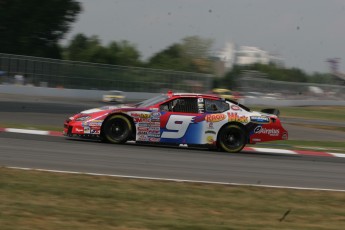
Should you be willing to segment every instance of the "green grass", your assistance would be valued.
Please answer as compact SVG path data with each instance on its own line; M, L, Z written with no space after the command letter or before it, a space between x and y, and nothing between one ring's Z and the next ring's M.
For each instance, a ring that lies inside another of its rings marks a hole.
M280 110L281 117L302 118L308 119L323 120L337 121L341 121L345 122L345 107L343 106L323 106L315 107L311 106L309 107L281 107L277 108ZM264 108L262 107L254 107L251 109L259 111Z
M194 183L168 182L147 180L125 179L109 177L51 173L36 171L28 171L0 168L0 225L2 230L43 229L100 229L104 230L111 229L304 229L345 229L345 192L340 192L263 188L244 186L217 185Z
M249 147L276 148L281 149L306 150L315 150L339 153L345 153L345 142L331 141L314 141L294 140L281 140L283 141L279 141L260 143L253 145L246 145Z

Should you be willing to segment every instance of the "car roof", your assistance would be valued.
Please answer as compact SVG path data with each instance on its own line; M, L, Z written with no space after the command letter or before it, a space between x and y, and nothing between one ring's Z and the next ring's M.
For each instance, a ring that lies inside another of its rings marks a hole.
M231 90L223 88L215 88L211 91L219 93L227 92L231 92Z
M221 99L221 97L215 95L207 94L191 93L175 93L169 94L168 92L168 96L171 97L177 98L180 97L200 97L212 99Z

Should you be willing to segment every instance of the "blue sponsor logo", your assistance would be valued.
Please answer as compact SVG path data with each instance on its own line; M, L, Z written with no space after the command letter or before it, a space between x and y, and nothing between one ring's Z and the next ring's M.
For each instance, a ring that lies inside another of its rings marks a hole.
M270 118L266 116L251 116L250 118L251 122L258 123L270 123Z

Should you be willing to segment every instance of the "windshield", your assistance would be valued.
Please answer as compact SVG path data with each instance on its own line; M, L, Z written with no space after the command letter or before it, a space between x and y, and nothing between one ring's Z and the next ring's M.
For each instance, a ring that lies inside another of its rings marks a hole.
M147 107L157 104L157 103L162 102L168 99L168 96L164 94L157 96L143 101L136 104L135 103L135 107Z

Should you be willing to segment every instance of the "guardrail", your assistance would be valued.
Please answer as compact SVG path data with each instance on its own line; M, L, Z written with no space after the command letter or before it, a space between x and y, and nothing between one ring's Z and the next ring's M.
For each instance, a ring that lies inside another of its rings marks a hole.
M84 89L111 90L131 91L140 92L161 92L167 89L172 89L176 91L197 92L204 92L209 91L212 84L213 76L208 74L195 73L178 71L164 70L145 68L122 66L70 61L44 58L6 54L0 53L0 71L5 72L4 76L0 77L0 83L20 84L55 88Z
M107 92L103 90L95 90L73 89L56 88L40 87L29 86L7 85L0 85L0 93L5 94L20 95L24 97L28 96L53 97L66 99L70 98L82 100L87 101L100 101L103 94ZM244 98L240 99L240 103L250 106L257 105L258 106L282 107L285 106L345 106L345 100L331 100L309 99L288 100L284 99L256 98ZM127 101L139 101L150 98L159 94L160 93L136 92L124 92L126 97Z

